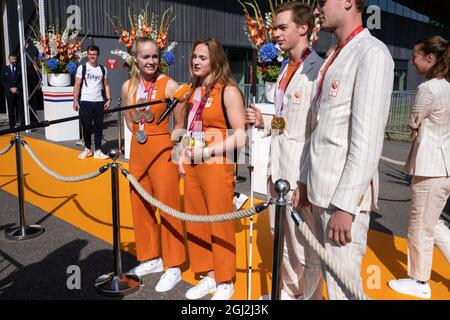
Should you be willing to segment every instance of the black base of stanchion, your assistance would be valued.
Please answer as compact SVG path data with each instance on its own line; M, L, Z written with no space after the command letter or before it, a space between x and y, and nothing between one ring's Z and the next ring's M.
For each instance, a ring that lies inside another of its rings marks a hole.
M236 182L239 183L243 183L247 181L247 178L242 176L236 176L235 179Z
M22 227L16 227L9 229L5 231L5 238L9 240L18 241L29 240L35 238L39 236L43 233L45 229L42 226L38 225L29 225L22 229Z
M136 292L140 287L142 281L140 277L135 274L131 273L121 274L123 275L117 275L113 273L100 276L96 281L94 285L95 288L99 293L110 296L124 296Z

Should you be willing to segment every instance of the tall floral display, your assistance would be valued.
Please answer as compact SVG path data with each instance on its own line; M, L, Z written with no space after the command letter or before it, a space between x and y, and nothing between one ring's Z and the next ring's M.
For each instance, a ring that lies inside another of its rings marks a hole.
M166 73L168 69L175 61L175 56L173 51L177 43L175 42L168 43L167 38L170 26L175 19L172 7L166 10L159 20L159 16L149 12L147 3L146 7L137 14L134 14L131 8L128 9L128 20L129 28L123 25L118 17L109 18L115 32L119 37L119 42L125 46L126 51L117 49L111 51L112 54L120 56L124 61L124 67L130 68L134 62L132 55L132 49L136 40L140 37L148 38L154 40L157 44L162 53L160 69L161 73Z
M274 20L276 7L285 1L276 1L268 0L270 11L263 14L256 0L249 2L242 2L238 0L243 10L246 20L246 22L243 29L248 38L251 45L256 51L258 56L257 63L258 76L265 82L266 90L266 99L273 103L275 84L282 67L288 63L288 55L275 43L276 41L274 34L275 30ZM318 22L313 31L311 38L311 43L317 40L317 34L319 30ZM314 0L310 1L302 1L311 5L314 4Z
M81 52L81 46L84 38L80 40L78 36L81 29L71 29L67 27L61 34L55 26L49 26L44 36L43 35L35 31L35 36L32 41L39 53L39 59L43 72L47 73L49 82L50 85L59 86L66 86L70 85L70 75L75 75L79 63L83 56Z

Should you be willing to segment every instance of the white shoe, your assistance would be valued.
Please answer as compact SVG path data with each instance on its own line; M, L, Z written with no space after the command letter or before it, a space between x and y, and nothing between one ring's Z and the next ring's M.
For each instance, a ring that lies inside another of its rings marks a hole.
M151 273L156 273L164 271L163 262L161 258L157 258L157 259L150 260L143 262L136 267L131 270L129 271L141 277Z
M103 153L100 149L99 149L95 151L94 154L94 158L99 159L109 159L109 157Z
M78 158L84 160L82 159L87 159L85 158L89 157L93 156L93 152L89 149L85 149L83 152L78 155Z
M155 288L156 292L165 292L170 290L178 283L182 280L181 273L180 269L177 267L175 268L170 268L163 274Z
M431 299L431 289L428 283L423 284L416 280L409 278L405 278L407 279L391 280L388 283L389 287L396 291L400 293L417 297L425 299Z
M216 289L216 284L215 279L212 278L208 276L206 276L195 286L189 289L186 293L186 298L192 300L199 299L209 294L215 289Z
M211 300L230 300L234 293L233 283L222 283L217 286L216 291Z

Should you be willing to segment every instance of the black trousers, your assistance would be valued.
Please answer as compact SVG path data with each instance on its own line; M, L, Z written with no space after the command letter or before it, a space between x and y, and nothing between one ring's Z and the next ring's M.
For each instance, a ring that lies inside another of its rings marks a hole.
M16 122L20 123L21 125L25 125L24 117L22 101L22 97L20 93L18 94L8 95L6 96L7 102L8 113L9 125L11 128L15 127Z
M99 150L101 148L102 138L103 124L103 120L104 102L96 102L80 101L80 114L81 122L83 130L83 136L85 148L90 149L91 147L91 138L92 130L94 133L94 142L95 150Z

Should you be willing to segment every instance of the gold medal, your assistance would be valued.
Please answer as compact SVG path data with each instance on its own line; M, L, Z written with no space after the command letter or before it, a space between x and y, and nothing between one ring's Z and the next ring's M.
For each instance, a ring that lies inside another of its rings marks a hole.
M195 146L195 139L192 137L188 136L184 136L181 141L181 145L183 149L184 149Z
M272 119L271 126L272 130L279 130L277 131L282 132L286 129L287 125L287 121L285 118L281 117L275 117Z

